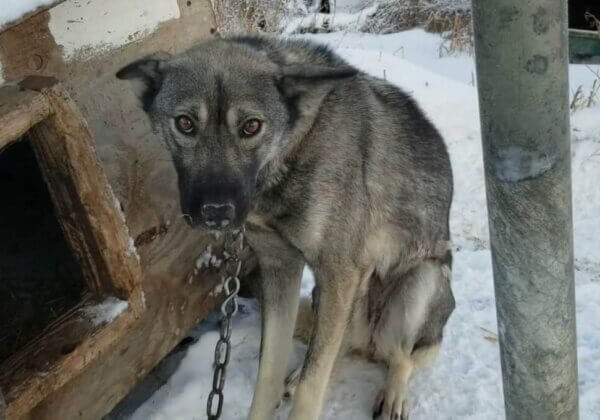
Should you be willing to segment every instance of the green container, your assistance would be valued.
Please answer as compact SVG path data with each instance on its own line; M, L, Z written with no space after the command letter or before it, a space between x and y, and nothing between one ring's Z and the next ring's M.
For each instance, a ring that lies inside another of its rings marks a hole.
M580 64L600 64L600 31L596 31L573 29L569 29L569 50L570 62Z

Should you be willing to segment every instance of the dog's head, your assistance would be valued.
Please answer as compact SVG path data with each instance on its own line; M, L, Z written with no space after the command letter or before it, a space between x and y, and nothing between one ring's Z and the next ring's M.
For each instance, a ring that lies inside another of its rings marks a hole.
M320 102L336 80L356 74L356 70L348 66L319 66L287 62L285 54L266 50L262 40L218 40L207 41L178 56L151 56L129 64L117 73L117 78L136 80L139 85L138 94L155 130L171 153L178 176L182 212L193 226L211 229L237 228L243 223L248 213L261 171L269 163L281 158L297 130L309 126L307 119L313 118Z

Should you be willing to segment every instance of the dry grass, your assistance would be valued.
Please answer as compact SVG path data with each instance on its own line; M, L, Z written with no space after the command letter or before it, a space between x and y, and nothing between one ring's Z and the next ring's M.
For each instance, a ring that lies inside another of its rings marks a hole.
M443 31L442 38L443 39L439 49L440 57L452 55L456 53L467 53L471 55L474 53L473 33L470 16L469 16L468 20L464 15L456 14L453 16L446 16L447 22L443 27L449 27L449 30Z
M443 39L439 51L441 57L458 53L473 53L473 35L470 9L463 7L443 7L440 3L429 0L391 0L380 5L377 10L367 21L362 29L367 32L380 33L392 33L417 27L421 27L428 32L441 33Z
M247 34L258 32L276 32L279 27L281 17L285 16L289 11L290 4L282 0L211 0L211 2L217 25L218 32L223 35L244 33Z
M600 96L600 72L594 70L590 67L586 66L596 77L591 86L589 90L584 89L583 85L578 86L576 90L573 93L573 97L570 104L570 110L573 112L583 109L592 107L597 104Z
M470 27L471 23L470 9L464 8L448 8L440 7L434 2L427 0L391 0L381 4L362 29L367 32L380 33L389 33L396 32L416 27L423 27L426 31L440 33L456 30L458 28L465 28Z

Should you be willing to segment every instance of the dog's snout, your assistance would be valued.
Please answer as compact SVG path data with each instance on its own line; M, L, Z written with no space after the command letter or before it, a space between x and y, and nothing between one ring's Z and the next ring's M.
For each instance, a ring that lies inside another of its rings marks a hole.
M204 222L208 227L215 228L225 228L235 219L235 207L231 204L227 203L225 204L206 204L202 206L201 211Z

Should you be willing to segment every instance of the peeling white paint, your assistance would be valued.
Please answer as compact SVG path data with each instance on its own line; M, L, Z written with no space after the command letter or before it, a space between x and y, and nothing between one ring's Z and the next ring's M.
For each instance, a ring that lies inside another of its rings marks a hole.
M61 4L50 10L50 17L49 28L57 44L63 47L63 56L68 59L79 58L85 58L99 51L116 48L141 38L155 30L159 23L180 17L180 12L177 0L71 0Z

